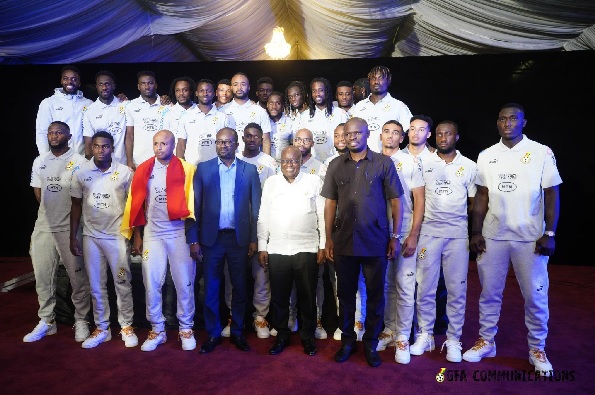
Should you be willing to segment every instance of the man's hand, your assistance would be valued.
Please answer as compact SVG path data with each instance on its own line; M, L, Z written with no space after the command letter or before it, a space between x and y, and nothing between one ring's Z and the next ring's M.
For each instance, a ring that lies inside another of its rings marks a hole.
M198 262L202 262L203 257L200 245L201 244L195 243L189 245L190 251L190 255L192 259Z
M470 250L475 253L479 254L486 251L486 246L484 237L480 234L476 234L471 236L470 243Z
M324 249L319 249L317 255L317 262L319 266L323 264L326 260L326 250Z
M401 247L400 243L398 239L391 238L389 244L387 254L387 258L390 259L394 259L394 257L398 254Z
M258 262L261 267L267 271L268 269L268 252L266 251L259 251L258 254Z
M75 256L82 256L83 254L79 241L75 238L71 238L70 241L70 249L71 253Z
M326 259L332 261L330 262L334 262L334 243L332 239L331 238L327 238L326 240L325 249L325 255Z
M258 250L257 243L255 242L249 244L248 252L248 256L251 257L258 252Z

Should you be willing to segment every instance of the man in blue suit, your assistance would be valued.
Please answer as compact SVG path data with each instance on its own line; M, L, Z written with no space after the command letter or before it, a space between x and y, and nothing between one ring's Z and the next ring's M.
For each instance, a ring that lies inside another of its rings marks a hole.
M218 157L198 164L193 183L194 188L196 221L187 231L187 241L190 245L190 253L193 259L204 262L205 301L204 306L204 318L208 337L200 349L200 353L208 353L221 343L221 332L222 328L219 314L220 288L224 280L223 265L227 259L233 290L231 310L232 316L230 341L240 350L249 352L250 348L242 333L247 304L247 278L249 258L257 252L257 220L260 206L261 188L256 166L236 158L235 154L238 146L238 136L235 130L228 128L221 128L216 135L216 150Z

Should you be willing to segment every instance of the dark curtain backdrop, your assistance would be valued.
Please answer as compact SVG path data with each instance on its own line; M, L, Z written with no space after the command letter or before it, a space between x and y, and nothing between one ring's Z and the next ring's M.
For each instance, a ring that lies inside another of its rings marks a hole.
M547 145L554 151L564 183L561 187L561 215L556 237L557 249L549 263L564 265L594 265L593 261L586 259L584 249L588 246L587 233L595 218L590 203L594 190L592 181L591 142L587 135L592 129L595 119L594 95L595 91L595 51L576 51L517 54L358 59L307 61L203 62L195 63L79 64L85 96L93 100L97 98L93 75L102 68L112 71L117 77L117 92L124 92L130 100L139 96L136 86L136 72L145 69L156 71L159 94L167 94L174 78L186 75L196 80L208 78L216 82L222 78L230 78L237 71L244 71L251 81L251 97L255 97L256 79L267 75L274 80L276 90L284 91L290 80L301 80L308 84L313 77L326 77L333 86L341 80L353 81L366 75L373 66L384 65L390 68L393 75L389 93L408 104L413 114L429 114L436 123L445 119L453 120L459 124L460 138L456 148L474 161L481 150L497 142L499 137L495 121L501 104L513 101L524 105L528 122L524 131L530 138ZM0 80L2 84L2 118L4 123L2 159L3 178L1 199L4 217L1 256L28 256L29 241L37 213L37 206L29 182L32 162L37 155L35 143L35 118L40 101L53 94L53 89L59 86L61 65L34 65L0 66ZM429 141L434 145L434 135Z

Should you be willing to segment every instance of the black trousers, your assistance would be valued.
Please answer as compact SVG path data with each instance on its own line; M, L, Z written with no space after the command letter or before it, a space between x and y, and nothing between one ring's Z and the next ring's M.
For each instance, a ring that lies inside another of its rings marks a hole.
M384 285L387 262L386 256L357 256L335 255L335 268L337 275L337 294L339 302L339 327L342 331L342 343L347 344L353 344L357 339L354 329L356 305L356 294L358 286L358 279L361 267L365 280L367 293L365 331L362 340L366 348L375 350L378 343L378 337L383 329L385 298L384 300Z
M288 327L289 311L289 303L292 287L295 281L297 295L297 302L300 307L299 314L299 319L301 323L300 335L302 339L313 339L317 323L316 304L316 290L319 270L316 253L305 252L292 255L269 254L269 277L271 292L272 326L278 330L278 339L289 339L291 332Z

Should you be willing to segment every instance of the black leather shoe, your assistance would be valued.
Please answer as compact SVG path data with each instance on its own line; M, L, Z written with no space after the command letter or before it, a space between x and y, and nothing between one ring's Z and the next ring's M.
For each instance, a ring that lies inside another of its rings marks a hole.
M242 335L235 335L231 334L230 337L230 342L236 346L239 350L244 351L250 351L251 349L246 340Z
M209 353L214 350L214 348L218 345L220 345L222 341L221 337L208 337L207 339L202 345L199 351L199 353L203 353L204 354Z
M354 342L354 344L343 344L341 348L336 352L334 357L335 361L341 363L347 361L351 355L353 355L357 350L357 346Z
M281 353L289 344L289 339L286 339L278 338L275 342L274 344L269 351L270 356L271 355L276 355Z
M304 351L304 353L310 356L313 356L317 354L317 349L315 343L313 339L302 339L302 344Z
M365 352L366 358L369 365L369 366L373 367L377 367L381 365L382 361L380 356L376 350L372 349L366 349Z

